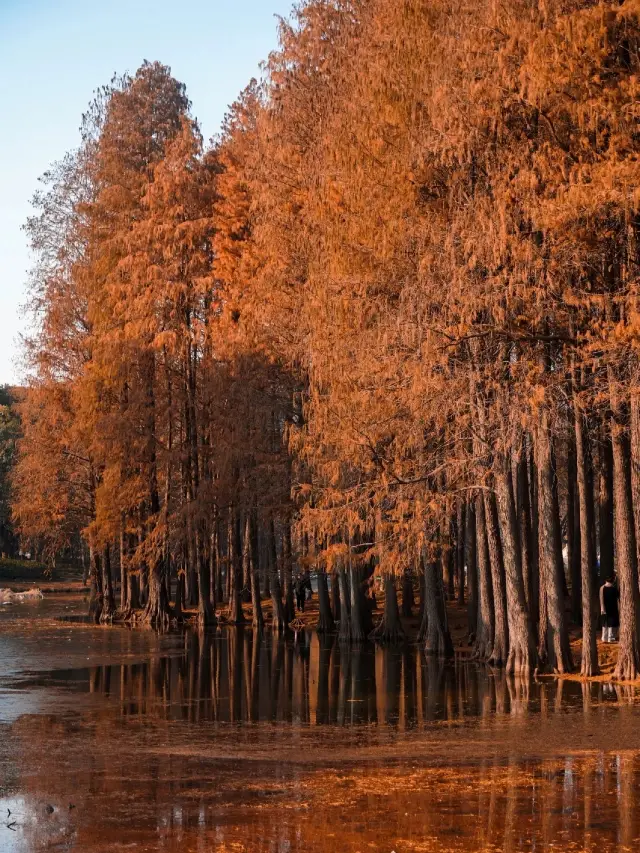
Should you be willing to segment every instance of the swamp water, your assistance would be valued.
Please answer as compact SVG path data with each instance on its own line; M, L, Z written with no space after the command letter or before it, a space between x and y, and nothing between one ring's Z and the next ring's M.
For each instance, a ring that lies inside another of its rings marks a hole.
M72 621L84 604L57 596L36 604L4 608L0 614L0 851L167 851L291 853L450 851L636 850L640 848L640 705L633 690L567 681L522 685L484 667L459 660L446 666L424 657L416 647L347 649L308 633L285 642L240 630L162 635L122 628L98 628Z

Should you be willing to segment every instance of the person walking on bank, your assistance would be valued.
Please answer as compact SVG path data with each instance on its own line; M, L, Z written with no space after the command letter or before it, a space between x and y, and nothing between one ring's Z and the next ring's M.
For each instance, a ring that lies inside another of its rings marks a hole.
M610 576L600 588L600 605L602 624L602 642L611 643L617 641L618 637L619 621L619 590L616 581L615 576Z

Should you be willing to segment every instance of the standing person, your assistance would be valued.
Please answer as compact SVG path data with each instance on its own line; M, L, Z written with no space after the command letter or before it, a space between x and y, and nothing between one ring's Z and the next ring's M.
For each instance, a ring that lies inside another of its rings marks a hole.
M313 592L311 580L311 573L307 567L302 575L303 593L303 600L309 600L312 598Z
M296 605L296 609L301 612L304 612L305 599L306 595L306 584L303 576L300 572L296 578L295 585Z
M619 620L619 590L614 574L606 579L604 584L600 588L600 606L602 621L602 641L609 643L615 642L618 638Z

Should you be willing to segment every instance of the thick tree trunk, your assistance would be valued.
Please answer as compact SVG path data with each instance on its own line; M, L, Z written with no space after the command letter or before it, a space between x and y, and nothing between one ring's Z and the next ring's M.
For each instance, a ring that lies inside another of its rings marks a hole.
M385 593L383 617L379 624L372 632L370 636L373 639L382 644L392 644L401 642L406 638L401 624L397 598L395 578L391 575L384 578L384 589Z
M554 482L555 474L553 466L552 449L548 411L544 406L540 413L540 421L536 436L536 461L538 472L539 516L539 551L543 572L547 614L546 627L546 652L548 665L554 671L562 674L573 671L573 665L564 605L563 585L564 571L561 540L560 525L554 493Z
M148 600L148 571L146 565L144 564L139 566L138 580L139 598L141 607L145 607Z
M139 572L133 571L129 567L128 576L128 590L127 597L129 610L133 612L141 609L140 589L139 580ZM128 548L127 549L128 552L127 556L129 560L136 548L135 534L131 533L127 535Z
M110 548L106 544L103 549L102 566L103 605L100 617L101 622L108 622L112 620L115 613L115 602L113 589L110 554Z
M632 498L634 513L634 525L637 553L637 561L640 566L640 396L635 392L631 399L630 433L631 475Z
M466 511L466 504L463 500L459 500L457 506L457 516L456 531L457 535L456 542L457 593L457 600L459 605L463 606L465 602L465 541Z
M421 590L420 609L421 607L421 620L416 641L420 644L424 644L426 640L428 627L428 612L426 590L426 564L424 560L420 561L421 576L420 580Z
M531 549L532 536L531 521L530 493L529 489L526 441L523 435L517 460L516 473L517 492L516 497L520 543L522 558L522 572L527 606L530 612L533 595L533 565Z
M251 561L250 528L250 514L246 513L242 546L242 572L243 598L247 591L250 592L252 583Z
M481 660L488 660L491 656L493 648L493 603L490 558L487 540L487 533L485 521L485 511L483 494L479 493L476 497L475 502L476 533L477 541L478 591L477 599L478 603L475 640L473 648L473 656Z
M223 561L222 539L220 532L220 525L218 520L215 521L215 537L216 569L215 583L216 587L216 592L214 598L219 607L223 603L224 599L223 578Z
M268 535L264 532L264 528L259 525L258 528L260 534L259 539L260 545L262 572L261 579L263 594L265 599L269 599L271 596L270 581L271 580L269 568L268 543Z
M450 549L448 547L443 547L442 560L443 585L445 598L450 598L449 592L453 587L453 570L452 562L450 559ZM403 616L407 615L410 616L411 614L405 614L404 609L404 593L403 595ZM441 526L444 528L444 524ZM445 541L443 536L443 542Z
M284 526L283 553L284 586L285 602L285 618L288 625L295 617L295 605L293 583L293 560L290 521L288 519Z
M454 601L456 597L455 588L455 580L457 572L456 555L456 520L453 516L447 525L448 543L447 555L448 577L448 584L446 590L447 600Z
M509 630L509 653L506 665L506 671L527 678L532 675L538 664L536 645L526 604L521 565L521 550L519 542L517 521L509 466L505 459L496 474L496 494L505 572L508 624Z
M125 531L125 519L122 515L120 525L120 538L119 542L120 552L120 610L123 615L128 614L130 607L128 601L129 584L128 579L128 566L127 539Z
M406 618L410 618L412 614L412 610L414 605L413 580L410 570L406 568L403 574L402 583L402 616Z
M340 622L341 616L341 603L338 571L333 571L331 579L331 602L332 616L334 623L334 625Z
M96 549L90 544L89 552L91 587L89 606L89 614L97 624L100 620L103 608L103 582L99 556Z
M631 473L629 439L625 424L625 407L620 397L612 367L609 367L609 379L611 406L611 428L613 471L615 558L620 590L620 636L618 660L614 677L623 680L634 680L640 675L640 597L638 587L638 572L631 485Z
M270 587L272 603L272 630L277 633L285 630L288 623L286 622L279 577L278 573L275 531L275 525L273 519L270 519L268 534L268 561L270 577Z
M531 440L531 446L527 453L527 466L529 485L530 507L531 511L530 520L530 543L531 565L530 571L531 587L531 601L528 607L532 625L534 630L540 620L540 574L539 541L538 535L539 525L538 490L537 484L538 480L533 444Z
M611 434L602 420L600 426L598 478L599 541L599 575L601 584L609 577L613 575L614 565L613 470L613 460Z
M184 588L183 577L183 571L176 566L176 589L174 607L174 617L178 623L183 620Z
M208 568L209 568L204 549L204 538L198 530L195 541L198 572L198 621L201 626L206 626L215 625L217 622L210 597L210 581Z
M585 426L585 421L578 402L574 397L577 494L580 524L581 591L582 627L582 648L581 675L589 677L599 674L599 670L596 637L596 620L594 580L596 575L595 570L595 548L591 531L595 523L594 513L593 472L589 433Z
M468 631L470 639L475 638L477 613L477 568L475 520L475 508L471 500L466 504L465 521L465 546L464 550L466 567L468 599L467 603L468 619Z
M582 612L581 602L582 598L581 569L581 541L579 510L579 500L577 494L577 468L575 438L575 432L569 435L567 453L567 516L566 520L568 565L571 582L571 613L574 624L580 624Z
M322 635L333 633L335 629L331 607L326 573L321 570L316 572L318 588L318 605L319 609L318 622L316 626L317 632Z
M350 634L352 642L357 643L364 641L372 629L370 616L362 585L361 571L357 568L351 567L349 571L350 601Z
M427 626L424 647L426 654L442 657L453 657L453 645L449 631L441 580L438 576L439 572L437 560L425 555L425 600L428 613L427 618ZM467 505L468 513L471 505Z
M256 631L261 632L264 626L260 590L259 542L257 521L257 517L255 511L249 516L248 533L250 548L250 559L252 610L252 625L254 629L254 637Z
M210 534L209 559L209 595L213 612L215 613L219 603L217 592L218 555L217 526L214 520L212 531Z
M231 511L229 523L229 540L228 569L230 578L229 622L238 625L242 625L246 622L242 607L242 580L241 549L239 525L235 512Z
M164 581L162 567L162 560L156 560L150 568L148 578L148 596L143 617L144 622L158 629L165 629L169 625L171 613L166 587Z
M189 607L198 607L198 592L199 588L198 581L198 570L197 566L198 560L197 549L194 541L193 526L191 521L187 522L187 566L185 575L186 591L186 602Z
M338 573L338 581L340 600L340 615L339 638L341 642L349 642L351 638L350 623L350 608L349 587L345 570L341 567Z
M493 646L489 661L493 666L504 666L508 658L509 643L505 578L504 567L495 494L485 490L484 496L485 523L490 563L493 607Z

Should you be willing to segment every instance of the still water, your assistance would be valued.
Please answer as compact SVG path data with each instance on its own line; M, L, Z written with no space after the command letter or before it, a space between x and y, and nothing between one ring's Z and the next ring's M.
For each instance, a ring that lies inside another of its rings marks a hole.
M633 690L552 680L526 687L482 666L460 660L447 665L425 658L416 647L347 649L309 633L285 641L234 629L201 635L194 632L159 636L147 631L94 627L60 619L81 611L79 601L61 598L0 611L0 851L167 851L291 853L449 851L638 850L640 845L640 705Z

